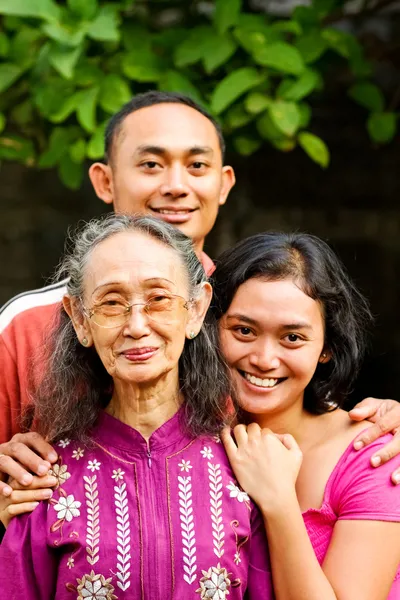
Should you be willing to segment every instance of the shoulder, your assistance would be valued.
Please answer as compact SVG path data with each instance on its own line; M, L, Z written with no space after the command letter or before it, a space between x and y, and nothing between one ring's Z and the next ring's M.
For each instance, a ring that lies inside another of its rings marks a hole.
M9 325L28 311L32 314L32 311L39 311L42 315L47 313L46 307L50 308L60 303L66 291L66 286L67 280L63 280L58 283L22 293L9 300L0 310L0 334L4 332Z

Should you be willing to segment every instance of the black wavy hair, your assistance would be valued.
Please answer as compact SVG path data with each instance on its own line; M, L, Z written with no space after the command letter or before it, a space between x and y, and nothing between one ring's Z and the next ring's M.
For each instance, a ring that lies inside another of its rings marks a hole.
M330 353L331 359L325 364L319 363L312 379L304 392L304 406L310 413L321 414L341 406L349 392L358 372L365 352L368 326L372 323L372 316L366 300L351 280L340 260L326 243L313 235L302 233L265 232L255 235L240 242L220 256L213 278L214 296L211 309L218 320L226 313L240 285L252 278L258 278L269 281L293 279L303 292L323 305L325 322L325 343L324 350Z

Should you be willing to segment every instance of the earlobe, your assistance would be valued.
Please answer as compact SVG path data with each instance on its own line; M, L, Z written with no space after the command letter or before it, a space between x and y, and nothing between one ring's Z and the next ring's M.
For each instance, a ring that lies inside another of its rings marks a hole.
M319 360L320 363L324 364L330 361L331 357L331 353L329 351L325 350L321 353Z
M112 171L109 165L98 162L95 162L89 169L89 177L96 194L101 200L107 204L112 204L114 200L113 185Z
M72 323L78 339L80 343L86 347L91 346L93 342L90 330L88 329L85 318L80 309L77 305L78 300L67 295L64 296L62 301L64 310L68 315Z
M231 166L224 166L222 169L222 183L219 201L220 206L224 205L229 194L236 181L234 170Z

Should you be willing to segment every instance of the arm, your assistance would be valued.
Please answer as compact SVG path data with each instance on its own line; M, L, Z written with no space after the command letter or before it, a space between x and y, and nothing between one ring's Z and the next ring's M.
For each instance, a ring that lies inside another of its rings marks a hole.
M40 501L50 499L53 491L49 489L57 484L57 478L46 475L42 477L33 476L33 481L30 486L24 488L14 480L9 481L7 485L11 487L13 491L10 496L0 496L0 521L6 529L12 518L20 514L32 512L36 507Z
M354 446L356 451L370 444L380 437L390 432L394 435L393 439L371 457L371 462L372 466L377 467L387 462L400 453L400 403L393 400L381 400L369 397L359 403L349 412L349 416L352 420L359 421L367 419L375 424L362 433L357 439ZM394 484L400 484L400 467L391 473L391 479Z
M56 555L47 544L47 503L43 503L30 515L24 515L13 520L8 529L0 548L0 587L4 598L31 600L52 600L55 596L57 565Z
M395 523L385 523L358 520L354 523L354 509L341 505L346 521L339 521L337 525L338 531L331 542L325 564L320 567L306 529L295 491L295 484L301 461L301 454L294 439L288 435L277 437L268 430L262 430L253 423L247 429L242 426L235 428L236 445L228 434L224 434L223 439L231 464L240 483L259 505L264 518L270 552L274 587L277 600L352 600L357 597L366 600L386 600L400 557L399 525ZM369 500L376 511L376 494L380 495L382 483L368 473L370 480L369 493L373 488L374 494L368 493ZM360 492L361 497L365 497L365 482L361 477ZM397 518L400 522L400 505L396 496ZM350 566L352 568L351 585L347 586ZM355 495L353 488L349 496L353 502ZM364 561L369 569L362 568ZM367 518L378 518L374 514ZM382 472L381 477L388 475Z

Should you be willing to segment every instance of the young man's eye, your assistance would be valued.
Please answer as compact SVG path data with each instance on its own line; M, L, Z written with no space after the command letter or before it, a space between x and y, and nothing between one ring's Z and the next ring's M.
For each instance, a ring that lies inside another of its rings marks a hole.
M198 161L194 161L191 166L196 170L199 170L205 167L206 166L204 162Z
M157 165L158 164L154 161L147 161L142 165L150 169L154 169Z

